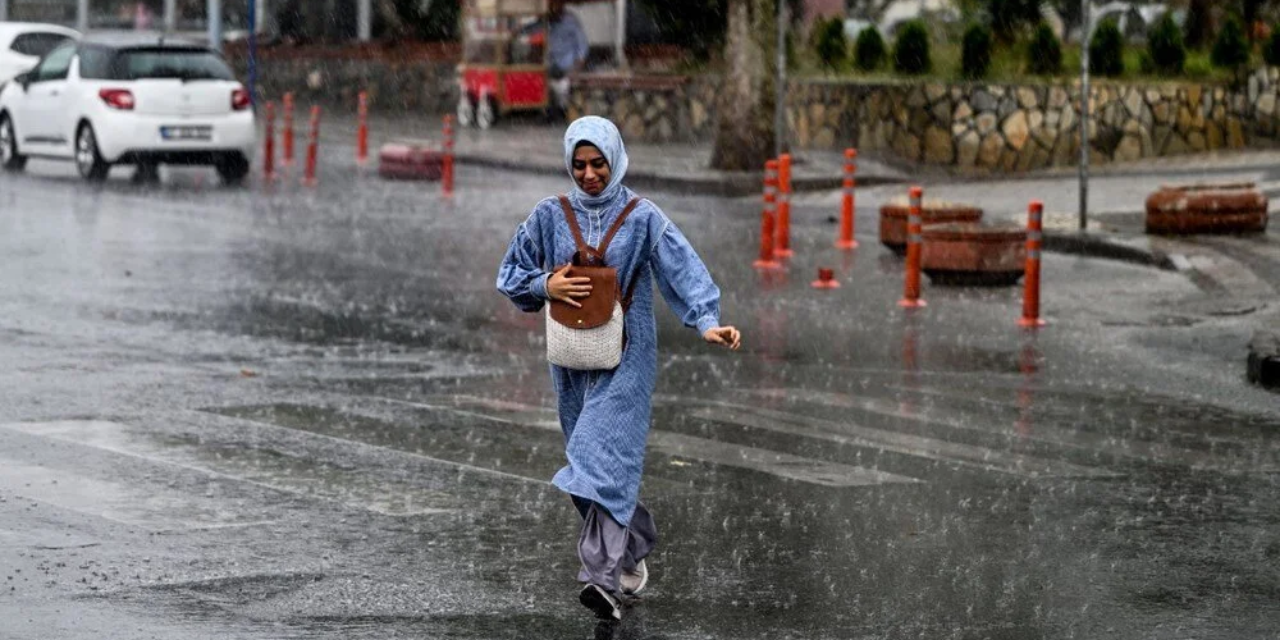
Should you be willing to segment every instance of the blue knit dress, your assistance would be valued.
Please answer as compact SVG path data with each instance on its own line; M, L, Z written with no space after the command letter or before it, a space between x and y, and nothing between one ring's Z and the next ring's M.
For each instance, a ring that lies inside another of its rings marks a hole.
M628 526L637 503L657 369L657 342L653 292L654 284L683 323L701 333L719 325L719 290L698 255L670 219L655 205L644 199L631 213L606 251L606 264L617 268L622 289L635 285L633 302L625 317L627 340L620 367L610 371L576 371L550 365L553 384L558 396L559 419L566 439L567 465L554 476L553 483L568 494L600 504L623 527ZM543 199L518 229L503 260L497 280L497 288L525 312L539 312L547 301L546 282L553 268L569 263L577 246L557 198ZM589 206L579 191L569 194L587 243L595 247L634 194L621 185ZM610 182L621 182L617 164L602 144L597 144L614 169Z

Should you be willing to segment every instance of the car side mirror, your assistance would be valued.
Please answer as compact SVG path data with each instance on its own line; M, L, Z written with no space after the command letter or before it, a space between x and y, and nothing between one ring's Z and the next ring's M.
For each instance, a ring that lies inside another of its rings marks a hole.
M14 80L17 84L21 85L25 93L28 88L30 84L31 77L30 73L23 73L15 76Z

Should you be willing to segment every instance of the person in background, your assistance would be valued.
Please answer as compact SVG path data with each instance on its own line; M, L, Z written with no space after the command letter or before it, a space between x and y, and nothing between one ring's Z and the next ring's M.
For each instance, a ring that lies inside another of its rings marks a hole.
M551 0L549 7L549 52L550 62L549 75L554 101L554 108L562 116L567 108L571 74L579 72L584 68L589 50L589 43L584 29L578 18L566 10L564 0Z

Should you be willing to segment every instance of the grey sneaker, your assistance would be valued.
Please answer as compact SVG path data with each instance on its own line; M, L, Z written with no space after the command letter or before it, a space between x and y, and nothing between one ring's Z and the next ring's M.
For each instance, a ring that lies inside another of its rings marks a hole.
M623 571L620 580L620 585L622 593L626 595L637 595L646 587L649 576L646 565L643 559L637 565L634 572Z
M622 610L621 605L617 598L613 596L597 585L589 584L582 589L579 598L581 603L596 614L597 618L605 620L622 620Z

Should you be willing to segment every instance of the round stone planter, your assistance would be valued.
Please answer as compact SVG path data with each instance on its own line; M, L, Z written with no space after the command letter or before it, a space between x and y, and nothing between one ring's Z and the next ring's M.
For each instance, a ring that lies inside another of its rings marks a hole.
M973 223L947 223L928 227L923 231L922 269L934 284L948 286L1013 286L1023 275L1025 270L1027 231L1015 225L985 226Z
M880 241L887 247L899 255L904 255L906 250L909 203L905 200L896 200L881 207L880 226ZM983 213L979 208L961 204L938 201L925 200L921 207L922 223L926 228L930 225L950 223L976 223L981 220Z
M1240 234L1265 232L1268 220L1268 200L1252 182L1163 186L1146 199L1146 232L1150 234L1173 235L1202 234Z

